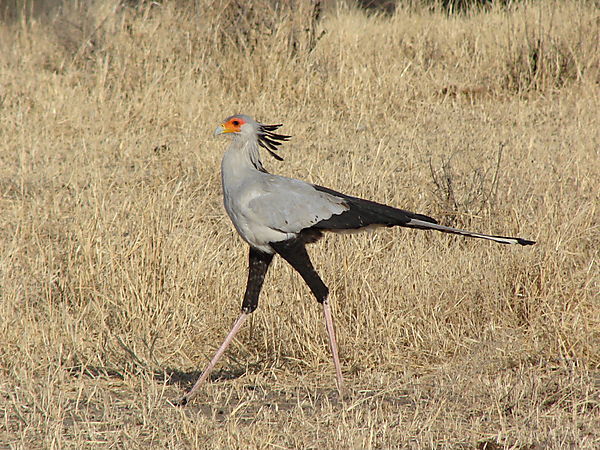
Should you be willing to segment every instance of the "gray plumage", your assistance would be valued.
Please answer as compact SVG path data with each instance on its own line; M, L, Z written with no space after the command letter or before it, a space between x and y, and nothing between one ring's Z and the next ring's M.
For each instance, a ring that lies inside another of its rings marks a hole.
M230 116L214 133L232 133L233 139L222 160L222 179L225 208L239 234L251 246L267 253L274 253L270 243L288 240L310 231L318 238L323 231L337 232L367 228L400 226L410 228L435 230L448 233L489 240L505 244L531 245L535 242L520 238L489 235L439 225L436 220L430 217L340 193L327 188L302 181L268 173L264 168L261 161L259 147L265 147L273 156L278 144L290 137L273 133L280 125L262 125L246 115Z

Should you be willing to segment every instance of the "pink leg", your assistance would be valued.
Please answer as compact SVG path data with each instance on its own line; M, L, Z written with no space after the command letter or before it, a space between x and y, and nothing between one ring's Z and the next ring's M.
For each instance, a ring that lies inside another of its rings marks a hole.
M344 387L344 382L339 359L337 343L335 333L331 311L328 299L324 299L326 300L322 303L326 327L328 334L331 352L332 352L336 375L338 389L342 394Z
M197 391L202 384L208 377L210 373L217 363L241 327L248 314L246 313L242 313L235 322L231 330L209 364L194 385L191 390L184 395L181 399L175 403L179 405L184 405L197 395Z

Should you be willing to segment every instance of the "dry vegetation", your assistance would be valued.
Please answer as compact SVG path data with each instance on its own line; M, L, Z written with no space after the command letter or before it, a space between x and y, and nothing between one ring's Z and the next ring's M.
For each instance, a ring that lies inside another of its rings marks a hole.
M324 10L322 20L310 22L310 8L283 8L274 21L270 12L236 10L235 2L142 3L136 7L101 1L73 3L49 16L0 24L0 448L408 448L523 449L600 447L600 314L599 293L600 77L600 16L593 2L531 2L454 16L425 8L399 9L393 17L370 16L348 8ZM237 315L245 282L246 248L233 230L221 206L219 163L226 141L213 139L210 133L223 117L243 111L267 122L285 122L282 131L295 137L283 150L284 163L264 158L270 170L436 216L444 222L492 233L518 235L539 241L534 248L518 248L418 231L388 230L359 235L331 236L311 249L314 261L331 288L343 366L350 389L348 398L339 401L319 308L298 276L279 260L272 266L259 308L197 400L183 409L168 403L189 387Z

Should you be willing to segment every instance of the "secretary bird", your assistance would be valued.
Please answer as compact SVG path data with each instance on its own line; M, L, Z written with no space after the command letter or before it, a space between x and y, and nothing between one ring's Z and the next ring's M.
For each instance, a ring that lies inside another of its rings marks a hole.
M338 389L343 390L343 380L333 322L328 297L329 290L314 268L305 248L306 244L317 242L325 232L339 232L369 228L398 226L426 230L432 230L489 240L504 244L532 245L536 242L520 238L490 235L439 225L436 220L430 217L340 193L328 188L269 173L263 166L260 158L259 147L263 148L278 161L283 159L275 153L278 147L291 136L274 133L281 125L266 125L258 122L246 115L233 115L216 128L215 135L228 134L233 138L223 157L221 166L224 206L238 233L249 245L249 269L246 289L240 315L222 344L191 390L177 402L183 406L193 398L241 327L245 319L257 308L259 296L267 270L276 253L289 263L302 277L322 307L335 369Z

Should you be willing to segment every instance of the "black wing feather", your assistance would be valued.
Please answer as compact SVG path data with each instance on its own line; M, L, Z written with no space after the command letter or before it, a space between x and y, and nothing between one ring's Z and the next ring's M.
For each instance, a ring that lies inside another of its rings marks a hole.
M389 227L398 226L407 226L413 228L417 228L428 229L425 227L416 226L408 224L412 219L416 219L433 224L437 224L436 220L428 216L396 208L375 202L343 194L328 188L316 185L312 185L318 190L335 196L344 199L349 209L341 214L332 216L317 223L312 228L327 230L348 230L364 228L372 225Z

